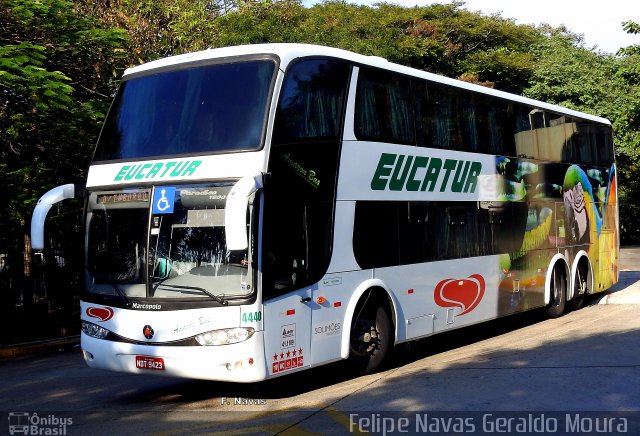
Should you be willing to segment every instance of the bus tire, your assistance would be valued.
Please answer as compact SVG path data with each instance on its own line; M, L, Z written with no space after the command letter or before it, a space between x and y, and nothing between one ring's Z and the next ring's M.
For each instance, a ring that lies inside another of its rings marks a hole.
M564 271L556 264L552 273L550 287L551 296L549 304L547 308L547 315L551 318L559 318L564 312L566 303L567 287L567 282Z
M369 306L364 308L359 316L353 322L351 327L350 344L350 359L357 371L364 374L372 373L381 367L390 353L391 341L391 326L387 312L385 309L379 306Z
M569 301L569 306L571 310L578 310L583 306L585 298L589 291L589 287L587 279L589 273L588 268L583 268L584 264L580 264L576 270L576 274L574 282L574 287L573 298Z
M584 294L582 295L575 295L569 302L569 308L572 312L573 311L579 310L583 306L585 298Z

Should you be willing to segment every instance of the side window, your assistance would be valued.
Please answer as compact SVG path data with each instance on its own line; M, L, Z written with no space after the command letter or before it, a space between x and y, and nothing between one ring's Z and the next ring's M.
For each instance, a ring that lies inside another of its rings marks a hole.
M578 147L581 160L578 160L578 163L593 165L600 165L607 166L613 163L613 151L611 131L610 127L588 122L580 122L577 129Z
M537 143L535 126L537 110L523 105L513 104L512 109L515 126L515 130L513 133L513 140L516 150L512 152L512 156L531 158L538 155L537 148Z
M478 255L477 211L475 203L461 203L447 207L446 212L449 236L448 241L448 258L458 258L474 256Z
M613 163L613 149L611 127L598 124L588 121L583 121L565 116L560 116L550 120L550 130L562 128L563 136L555 141L554 145L562 150L562 155L557 157L557 159L567 163L574 163L584 165L598 165L607 166ZM561 147L557 146L564 141Z
M598 160L597 157L597 127L590 123L580 123L579 128L581 130L579 137L579 141L577 141L574 147L577 152L574 161L581 164L590 165L596 165Z
M520 202L387 202L363 201L356 204L353 244L356 261L364 269L385 267L418 263L515 252L521 248L527 223L527 204ZM548 209L543 209L540 219L547 219Z
M515 106L506 101L488 96L434 83L416 80L413 84L417 139L418 146L493 154L514 155L515 134L518 130L518 114Z
M340 135L347 87L350 69L349 65L339 61L328 59L312 59L298 62L289 69L283 85L276 116L273 143L289 143L311 139L337 139Z
M542 160L553 161L564 161L566 162L579 161L583 158L590 160L591 156L590 145L587 145L587 149L583 149L576 135L578 125L574 119L565 115L561 115L546 111L544 114L545 123L543 128L538 129L537 137L538 141L538 152L535 157Z
M356 204L353 242L355 258L362 269L399 265L398 250L398 202L361 201Z
M485 108L485 102L481 95L469 93L461 93L460 117L460 130L463 147L466 151L477 152L484 152L483 146L494 142L489 140L490 136L485 134L492 132L487 128L488 120L484 112Z
M450 240L449 223L447 217L447 208L445 203L437 202L403 202L399 204L400 217L399 236L400 246L400 264L408 264L447 259L449 258L449 249L448 245Z
M358 139L393 143L414 144L414 133L413 114L411 100L410 83L409 79L401 76L364 68L360 70L356 95L355 120L355 133Z
M419 81L415 81L414 88L417 127L417 142L418 146L458 150L462 150L462 140L460 132L459 105L459 94L457 90L440 85Z
M547 161L556 161L586 165L607 165L613 162L613 147L610 127L564 115L538 109L531 109L528 114L529 122L531 126L530 130L524 130L524 119L521 114L516 114L516 124L519 131L515 133L516 154L521 157L534 158Z
M482 145L484 153L511 156L515 156L515 136L520 130L519 123L522 117L520 107L501 99L484 96L478 98L483 102L477 107L481 108L475 113L483 130L483 136Z
M479 238L482 243L482 250L481 254L491 254L514 253L521 249L527 223L538 222L542 224L547 217L548 209L540 216L537 212L530 220L528 215L535 213L529 211L525 202L480 202L479 207Z
M614 161L613 144L611 126L597 126L596 129L596 152L598 160L598 165L611 165Z

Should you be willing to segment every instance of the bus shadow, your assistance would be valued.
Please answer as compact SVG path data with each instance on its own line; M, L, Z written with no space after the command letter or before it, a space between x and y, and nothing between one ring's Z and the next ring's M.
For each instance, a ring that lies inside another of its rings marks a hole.
M436 340L422 341L392 360L390 370L360 378L341 371L343 364L334 364L256 384L240 385L225 383L188 381L127 397L117 399L116 405L128 419L119 424L170 434L202 433L225 434L313 434L317 433L352 434L351 416L407 416L413 420L443 411L447 417L477 417L484 411L496 414L506 411L546 414L565 418L566 413L577 412L585 417L597 413L637 411L640 399L637 388L637 348L631 345L640 342L640 330L629 308L603 312L593 308L586 308L584 313L568 314L572 319L551 320L549 325L533 327L537 334L550 335L522 345L512 337L521 337L525 343L533 329L526 329L542 320L542 313L530 313L468 329L439 335ZM480 359L451 359L433 367L409 364L420 359L514 331L506 346L498 346L493 342L486 347ZM266 405L260 408L221 407L221 397L233 401L235 397L266 399ZM87 429L102 428L102 417L93 411L86 419ZM634 320L630 326L623 322L611 323L605 313ZM579 321L570 335L554 334L568 327L572 321ZM281 407L279 398L293 398L295 406ZM602 323L602 329L586 328L586 322ZM637 412L634 419L629 428L638 428ZM334 390L331 385L342 384Z
M348 361L341 361L257 383L244 384L195 380L181 381L154 388L148 388L129 393L124 400L128 402L141 405L150 402L165 405L176 405L197 402L210 402L217 399L215 403L207 403L206 407L216 406L224 397L233 403L236 398L255 400L276 400L294 397L334 385L366 377L376 377L376 375L359 375ZM398 369L422 359L525 328L547 319L545 309L538 309L475 325L443 333L397 346L383 370L391 370ZM586 299L585 306L597 305L603 294L597 294ZM621 279L640 276L640 272L626 272L621 275Z
M191 380L130 393L125 400L134 403L144 404L150 401L165 404L178 404L205 401L227 399L233 402L235 398L265 400L275 400L293 397L337 384L365 377L376 377L376 375L360 375L348 361L341 361L257 383L244 384L195 380ZM529 326L545 319L544 310L535 310L483 323L478 325L440 334L397 346L383 370L396 369L433 355L448 351Z

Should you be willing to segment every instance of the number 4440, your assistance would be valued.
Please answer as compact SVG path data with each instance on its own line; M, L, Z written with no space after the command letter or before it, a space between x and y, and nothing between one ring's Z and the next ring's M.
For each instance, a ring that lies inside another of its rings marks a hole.
M242 315L242 322L244 323L248 323L261 321L262 316L261 311L257 311L255 312L244 312Z

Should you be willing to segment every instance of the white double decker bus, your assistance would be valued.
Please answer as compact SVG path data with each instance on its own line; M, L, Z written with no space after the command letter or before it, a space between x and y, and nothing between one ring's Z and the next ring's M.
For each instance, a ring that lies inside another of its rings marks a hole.
M85 290L81 303L81 346L88 366L110 370L251 383L349 357L366 372L377 369L394 345L527 310L546 307L551 316L560 316L569 304L578 308L586 294L603 291L617 281L618 238L616 174L610 123L605 119L337 49L299 44L274 44L222 48L163 59L127 70L103 127L84 189L65 184L44 194L33 214L32 233L33 248L43 248L45 215L53 203L83 193L85 200Z

